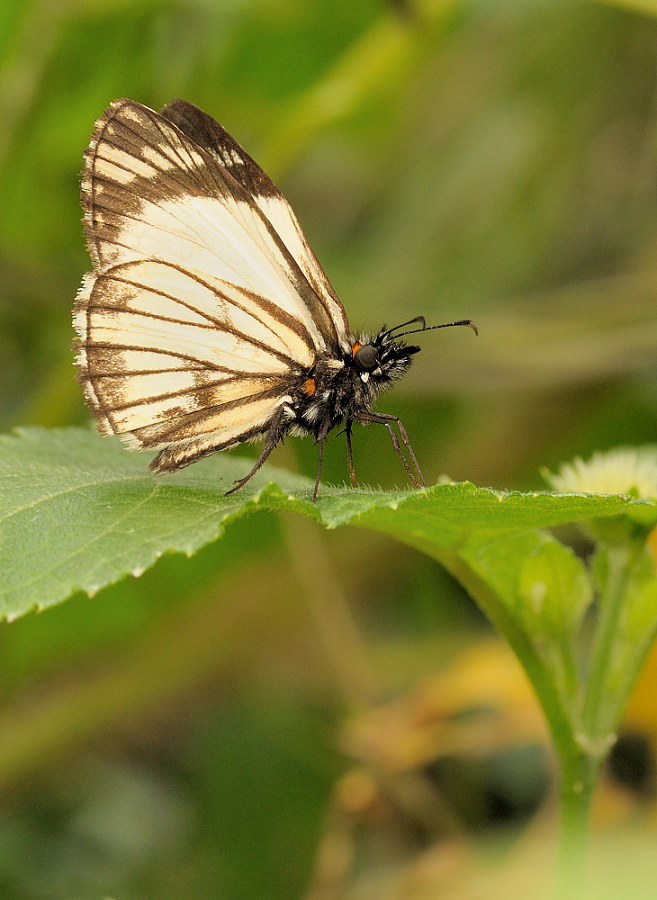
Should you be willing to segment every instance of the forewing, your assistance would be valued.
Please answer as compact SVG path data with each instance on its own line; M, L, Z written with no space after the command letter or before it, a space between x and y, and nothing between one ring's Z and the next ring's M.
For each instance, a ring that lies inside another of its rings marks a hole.
M82 186L82 198L89 249L96 267L102 271L117 264L144 259L175 261L192 272L226 282L267 299L284 315L294 318L306 332L307 349L299 360L306 365L316 351L336 348L339 336L324 298L318 295L301 267L247 189L211 154L183 133L166 118L131 100L119 100L112 104L97 124L87 154Z
M205 150L241 184L262 211L299 265L308 281L324 305L334 324L336 336L343 349L349 350L351 345L348 320L344 309L304 235L292 208L267 175L222 126L204 111L185 100L175 99L163 109L162 115L177 125L180 130Z

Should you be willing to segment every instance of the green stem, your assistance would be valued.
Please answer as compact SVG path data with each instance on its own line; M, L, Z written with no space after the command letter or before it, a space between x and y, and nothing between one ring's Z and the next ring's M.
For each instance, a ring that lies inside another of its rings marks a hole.
M584 895L584 889L589 833L589 822L592 798L600 767L600 760L581 751L561 759L562 768L560 825L555 900L580 900Z
M561 810L556 888L556 900L581 900L583 894L588 844L590 810L593 793L604 753L598 753L591 746L581 744L553 678L523 629L510 614L493 589L454 553L440 553L440 560L458 579L485 611L510 644L530 679L546 716L561 769Z
M605 698L610 688L608 677L612 647L617 635L618 626L623 607L624 596L631 564L636 551L626 545L618 547L608 545L606 549L607 567L604 589L600 605L600 614L590 658L590 664L586 685L581 720L581 730L591 742L591 750L598 744L598 753L603 754L609 749L611 737L609 733L616 725L609 721L609 703Z
M521 664L533 687L548 722L553 742L560 759L576 754L578 750L573 731L573 726L558 691L554 680L524 629L511 614L493 588L454 552L448 550L434 551L433 555L461 584L480 607L509 644Z

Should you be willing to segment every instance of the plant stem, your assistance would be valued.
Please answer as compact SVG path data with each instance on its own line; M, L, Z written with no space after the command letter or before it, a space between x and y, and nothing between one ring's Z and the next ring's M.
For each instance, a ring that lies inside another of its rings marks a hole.
M557 689L553 678L525 632L512 617L493 589L465 563L454 554L444 552L439 555L440 560L468 590L507 639L525 670L535 690L547 719L561 769L561 806L556 891L556 900L582 900L586 870L589 819L592 797L601 763L609 744L597 747L577 733ZM610 605L617 606L615 593L622 594L624 581L620 570L615 573L614 587L608 598ZM603 686L609 656L603 656L601 646L599 681ZM611 616L616 623L619 614L617 607Z
M600 766L600 759L580 751L577 755L570 753L567 758L561 757L562 769L560 827L555 896L556 900L581 900L584 895L584 886L589 835L589 822L592 798Z
M546 717L558 758L575 757L578 751L573 732L573 725L557 689L554 679L537 652L526 632L514 618L493 588L484 581L478 573L455 553L445 550L432 555L459 581L510 645L531 683Z
M616 704L610 705L607 695L611 689L608 680L612 644L617 636L619 618L621 614L632 554L632 550L626 546L617 547L607 546L607 557L608 569L600 605L600 616L592 649L581 718L581 730L592 744L591 750L597 742L599 753L605 753L614 741L610 733L616 726L614 714L614 723L610 722L610 711L616 712Z
M556 900L579 900L583 897L591 804L594 789L601 765L614 741L619 716L627 698L618 696L618 685L610 684L610 675L614 642L618 640L619 622L622 614L628 580L640 549L639 545L624 544L620 545L607 544L605 549L607 569L600 606L600 615L590 657L590 665L585 685L580 721L575 736L575 747L564 744L559 750L562 771L561 794L561 813L556 892Z

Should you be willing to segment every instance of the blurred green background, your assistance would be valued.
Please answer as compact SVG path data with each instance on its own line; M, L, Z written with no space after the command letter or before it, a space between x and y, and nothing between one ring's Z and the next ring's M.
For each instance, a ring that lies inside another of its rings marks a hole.
M498 488L541 489L538 469L593 450L655 441L657 398L657 4L562 0L320 0L1 0L0 25L0 420L2 428L90 423L73 370L71 306L88 261L80 224L79 171L94 121L112 100L123 95L157 108L180 95L219 119L268 172L288 198L357 329L375 329L421 314L432 324L470 316L479 324L480 338L461 328L426 335L412 371L377 407L403 418L429 484L442 475ZM260 514L231 527L225 539L191 559L168 557L140 578L0 627L0 895L5 900L179 900L267 900L540 896L551 866L551 762L538 716L519 673L470 602L433 562L378 536L353 530L321 535L302 520ZM639 685L627 758L620 755L598 807L597 879L613 897L616 854L629 860L636 897L655 896L653 774L654 674ZM355 433L355 465L362 483L389 487L406 481L382 428ZM271 459L314 476L316 447L292 438ZM325 453L325 481L344 483L347 472L344 439L335 438Z

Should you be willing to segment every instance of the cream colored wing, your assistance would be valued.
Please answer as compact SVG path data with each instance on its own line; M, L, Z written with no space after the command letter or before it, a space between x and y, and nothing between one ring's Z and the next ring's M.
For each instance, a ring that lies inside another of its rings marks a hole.
M77 361L87 400L97 418L100 432L119 434L132 448L161 450L155 469L176 468L209 453L263 435L281 404L291 417L291 394L321 351L336 354L349 345L348 325L343 309L313 255L287 203L264 174L219 125L191 104L176 100L168 109L181 126L131 100L116 101L98 122L87 154L82 189L86 233L95 271L87 275L77 298L74 322L80 338ZM184 123L195 115L196 128ZM203 130L215 136L211 143Z

